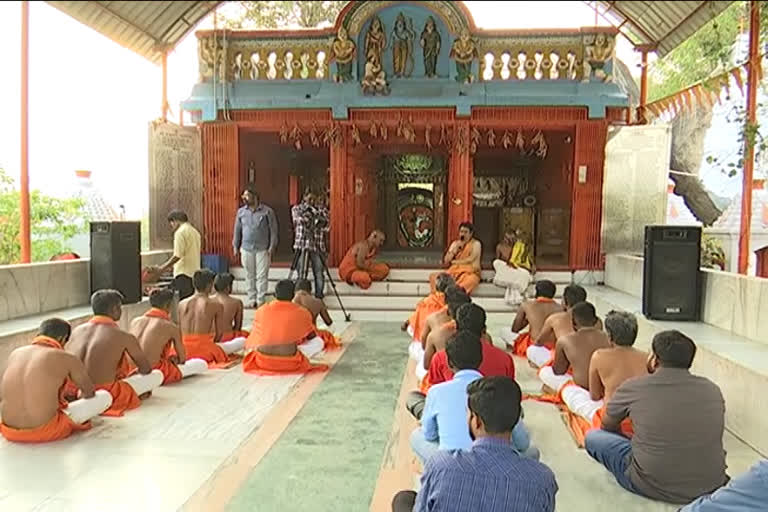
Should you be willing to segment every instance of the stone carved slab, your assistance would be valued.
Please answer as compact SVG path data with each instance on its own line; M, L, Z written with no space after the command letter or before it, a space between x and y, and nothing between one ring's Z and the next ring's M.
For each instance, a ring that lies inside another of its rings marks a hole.
M186 212L191 223L202 233L203 227L202 188L202 167L201 138L198 129L194 127L181 127L172 123L154 122L149 124L149 184L150 246L152 250L172 248L172 234L166 220L167 213L174 209L180 209Z
M606 254L612 252L643 253L644 227L650 224L664 224L666 219L667 191L671 137L668 125L632 126L615 127L609 133L605 157L603 193L602 250Z

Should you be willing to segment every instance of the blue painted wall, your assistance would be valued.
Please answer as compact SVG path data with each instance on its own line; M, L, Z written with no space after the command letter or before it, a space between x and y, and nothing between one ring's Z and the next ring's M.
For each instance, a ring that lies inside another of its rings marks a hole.
M438 78L447 78L456 74L452 69L453 65L449 58L450 48L456 36L449 33L441 18L428 9L412 4L401 4L392 6L379 11L378 15L382 22L384 31L387 36L387 47L382 55L383 65L389 81L394 80L392 44L392 34L394 30L396 18L401 11L404 15L407 23L409 18L413 21L413 30L415 34L413 42L413 51L414 69L411 78L425 78L425 73L422 48L420 42L423 29L429 16L434 18L437 30L441 37L441 46L437 64ZM358 55L357 60L358 66L358 76L363 78L366 59L365 50L365 37L370 27L373 17L365 22L356 42Z

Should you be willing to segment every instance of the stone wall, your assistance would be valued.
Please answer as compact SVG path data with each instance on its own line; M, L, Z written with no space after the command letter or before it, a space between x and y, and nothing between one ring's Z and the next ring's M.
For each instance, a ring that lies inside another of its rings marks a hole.
M86 305L90 299L90 259L0 266L0 322L22 317ZM142 266L163 264L170 256L170 251L154 251L142 254Z
M728 272L723 272L707 269L702 269L703 274L702 287L703 292L701 321L740 336L759 341L766 342L765 337L768 329L768 279L745 276ZM610 254L606 256L605 285L642 299L643 258L624 254Z

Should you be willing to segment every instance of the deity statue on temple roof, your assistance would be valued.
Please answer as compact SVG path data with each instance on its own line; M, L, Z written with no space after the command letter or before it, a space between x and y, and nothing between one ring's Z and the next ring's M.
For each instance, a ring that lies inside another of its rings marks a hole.
M469 83L473 81L472 68L473 61L478 57L478 52L475 43L472 39L468 29L462 30L459 38L455 40L452 46L450 56L456 63L457 76L456 80L463 83Z
M363 93L367 95L386 95L390 92L388 84L386 80L386 74L383 70L379 58L376 53L372 51L368 56L365 67L365 72L364 77L361 83Z
M437 76L436 67L441 45L441 36L437 30L434 18L429 15L422 32L420 42L423 49L423 58L426 78L432 78Z
M365 37L365 53L367 62L371 60L371 55L375 55L379 65L382 61L382 54L387 45L387 40L383 25L379 17L375 16L372 20Z
M596 35L586 36L584 51L583 76L582 81L589 82L592 76L604 82L611 82L613 77L607 69L606 65L613 55L614 41L612 37L608 37L604 34L600 33Z
M347 28L341 26L338 31L337 36L333 43L331 48L332 52L332 58L336 61L337 71L336 79L341 82L352 81L352 65L355 55L356 45L348 36Z
M412 28L412 20L410 17L407 23L404 15L401 11L397 16L392 34L392 43L393 69L395 77L407 77L412 74L414 65L413 60L413 41L415 37L415 33Z

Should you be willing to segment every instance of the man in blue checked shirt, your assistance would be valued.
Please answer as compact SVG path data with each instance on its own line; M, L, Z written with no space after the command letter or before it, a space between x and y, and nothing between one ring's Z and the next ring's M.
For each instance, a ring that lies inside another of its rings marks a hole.
M498 376L484 378L471 382L467 389L469 431L474 443L468 451L441 451L432 456L428 462L421 480L421 488L418 494L413 491L402 491L393 498L392 512L510 512L554 512L556 495L558 488L553 472L546 466L530 458L520 456L511 443L511 434L521 415L521 390L512 378Z

